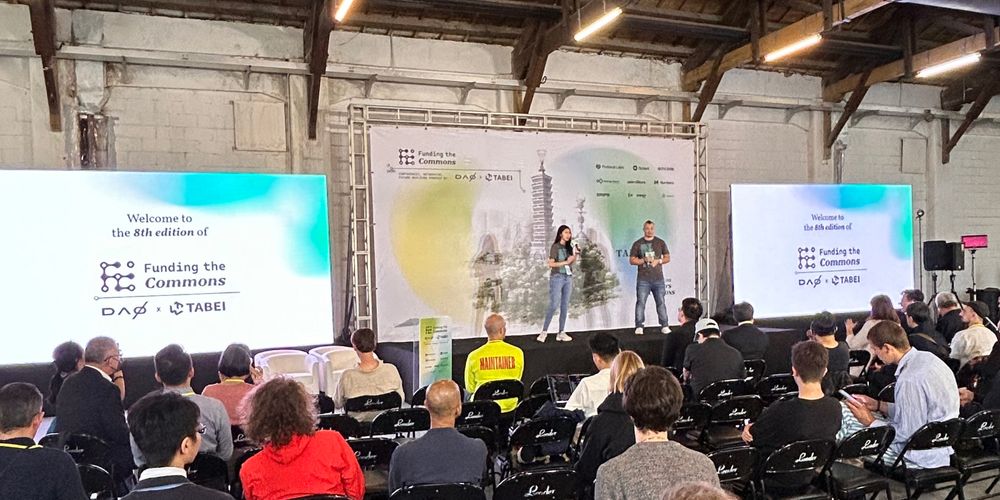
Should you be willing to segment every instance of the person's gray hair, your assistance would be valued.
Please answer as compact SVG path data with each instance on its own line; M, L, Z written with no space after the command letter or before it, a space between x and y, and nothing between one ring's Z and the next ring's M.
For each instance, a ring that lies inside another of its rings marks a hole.
M940 292L935 298L935 304L937 308L946 308L957 307L959 304L957 297L953 294L949 292Z
M93 338L87 343L84 354L84 359L86 363L102 363L107 359L109 354L118 348L117 342L113 338L101 336Z
M0 432L7 433L13 430L29 427L32 421L42 409L42 394L34 385L22 382L13 382L0 388Z

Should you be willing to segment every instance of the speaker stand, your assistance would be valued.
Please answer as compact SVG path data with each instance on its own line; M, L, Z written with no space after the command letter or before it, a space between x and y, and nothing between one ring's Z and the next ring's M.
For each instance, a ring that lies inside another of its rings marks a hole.
M936 272L931 272L932 284L932 288L933 292L930 297L933 299L937 295L938 291L938 276Z
M976 249L970 249L971 257L971 264L972 286L973 293L975 293L976 288L976 284L975 263Z
M949 274L949 278L951 286L950 290L953 295L957 294L956 293L955 286L955 273L952 269Z

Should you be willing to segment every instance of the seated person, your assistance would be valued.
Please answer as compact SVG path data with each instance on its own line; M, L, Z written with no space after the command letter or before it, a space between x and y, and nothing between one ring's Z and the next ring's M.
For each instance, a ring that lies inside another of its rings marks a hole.
M798 388L798 397L784 399L774 402L765 409L754 423L745 425L742 436L744 441L758 449L762 455L761 460L783 446L796 441L822 439L833 441L841 426L841 407L837 400L824 394L821 383L827 371L828 351L817 342L806 341L795 344L792 349L792 374ZM768 482L768 492L777 489L792 493L796 489L806 486L812 478L811 474L803 478L778 478Z
M164 385L162 393L170 392L179 394L189 399L199 407L200 413L199 422L205 427L200 440L200 452L214 455L228 462L233 452L233 444L230 420L220 400L196 394L190 386L194 373L191 357L180 345L172 344L160 350L154 357L155 379ZM137 465L142 466L146 464L146 460L133 437L131 441L133 454Z
M461 391L453 380L440 380L428 386L425 403L431 418L431 429L419 438L401 445L393 452L389 470L389 493L408 485L447 483L462 483L479 484L483 481L487 465L488 451L483 441L464 436L455 429L455 421L462 411Z
M983 319L989 315L988 306L979 301L972 301L963 305L961 314L963 321L967 324L967 328L956 333L951 342L951 358L959 360L962 367L972 359L980 356L988 356L997 340L997 335L983 325Z
M397 369L394 365L383 362L375 357L376 339L375 332L367 328L362 328L353 333L351 339L352 344L360 360L359 365L355 368L345 370L341 377L333 398L338 408L343 408L346 400L364 396L372 396L395 392L399 393L400 397L404 398L401 378ZM352 415L360 421L371 422L379 411L353 413Z
M870 314L858 332L855 332L855 324L852 318L848 318L845 322L845 327L848 346L853 350L863 350L867 348L868 342L867 337L868 333L874 326L883 321L887 321L894 322L898 324L899 318L890 298L888 296L880 294L873 297L870 301Z
M894 390L894 403L879 401L863 395L854 395L855 402L846 398L844 402L851 415L846 415L837 440L845 438L863 427L882 425L891 425L896 431L894 440L884 455L884 462L891 465L907 442L918 429L929 422L942 421L958 417L959 411L959 391L953 374L946 364L933 354L916 350L910 346L905 331L897 323L885 321L875 326L869 334L872 352L887 365L896 365L896 382ZM934 468L948 466L953 450L949 447L907 452L905 458L907 468Z
M937 320L935 328L941 335L945 339L947 344L951 343L955 335L960 331L966 328L966 324L962 316L962 308L957 298L954 294L947 292L942 292L936 295L933 302L935 307Z
M924 293L918 289L907 289L902 291L900 302L901 309L896 311L900 323L908 335L914 333L913 327L909 326L906 321L906 312L909 306L914 303L924 303L925 299ZM933 329L933 322L931 322L931 329Z
M87 498L74 459L61 449L46 448L36 445L34 438L44 418L42 395L34 385L15 381L0 388L0 490L3 498L23 500L83 500Z
M524 356L521 349L505 342L506 328L506 323L503 317L494 313L485 320L484 328L489 339L487 343L471 352L468 357L465 368L465 390L471 397L480 386L487 382L496 380L521 379L524 369ZM504 413L513 411L518 403L514 398L497 401Z
M246 500L269 500L277 498L287 499L317 494L344 495L353 500L362 500L365 492L364 476L354 453L339 432L328 430L316 430L316 417L313 399L299 382L286 378L275 378L255 388L244 402L244 412L247 417L244 428L249 439L258 443L265 443L261 451L247 460L239 471Z
M717 487L720 483L713 462L704 455L669 440L670 429L679 416L683 400L683 392L676 378L666 368L651 366L638 371L625 384L623 402L625 410L634 423L636 444L598 468L595 486L595 498L602 500L653 499L660 498L667 488L683 482L703 481Z
M722 339L740 352L744 360L757 359L764 359L765 354L769 343L767 335L753 324L754 309L751 304L743 301L733 306L734 319L738 322L738 326L722 333Z
M174 392L150 393L134 404L129 411L129 423L131 434L141 453L147 460L148 466L140 475L139 484L122 500L231 500L231 496L223 492L196 485L187 479L185 466L194 461L199 452L204 426L199 423L200 413L198 405L192 400Z
M665 491L662 500L737 500L737 497L728 491L720 487L701 482L685 482L672 487Z
M597 414L598 407L609 393L610 381L610 366L620 351L619 344L617 338L607 332L599 332L590 336L588 343L590 348L592 361L599 371L595 374L581 379L565 406L565 410L582 410L587 418Z
M949 351L944 342L944 338L935 330L929 306L921 302L912 302L907 307L905 313L905 320L908 330L908 339L912 347L919 350L933 353L943 360L949 358Z
M125 418L125 412L122 400L124 381L122 370L122 356L117 343L109 337L96 337L87 343L84 353L85 366L78 372L66 378L60 389L57 400L59 411L59 431L63 436L76 433L88 434L102 439L110 445L114 479L119 482L118 489L122 492L128 489L123 485L131 479L134 460L130 446L129 430Z
M818 314L811 322L807 337L817 342L827 350L828 361L826 374L823 378L823 389L825 394L830 395L845 386L853 382L849 374L850 352L848 345L843 341L837 341L835 337L837 332L837 325L835 317L827 310Z
M610 384L609 388L611 392L599 407L597 415L590 422L579 458L575 468L580 478L580 484L591 485L588 489L589 498L593 498L592 486L600 465L621 454L635 443L634 427L622 404L624 386L631 376L645 367L641 358L633 351L623 351L612 361ZM678 330L674 329L669 335L673 335Z
M701 302L697 298L689 297L683 300L679 309L677 318L680 326L672 329L665 339L661 360L661 366L681 369L684 365L684 360L687 347L694 341L696 324L704 312Z
M685 357L684 374L691 387L694 398L697 398L701 390L716 381L731 379L742 379L745 375L743 358L739 351L725 343L720 337L720 330L716 321L711 319L703 319L696 322L697 344L689 345Z
M254 385L246 382L246 378L251 378L255 384L262 383L263 371L253 365L253 360L249 348L242 344L230 344L220 356L218 367L219 383L207 385L202 391L202 395L216 399L222 402L232 425L242 425L242 418L238 411L240 403L247 394L253 389Z

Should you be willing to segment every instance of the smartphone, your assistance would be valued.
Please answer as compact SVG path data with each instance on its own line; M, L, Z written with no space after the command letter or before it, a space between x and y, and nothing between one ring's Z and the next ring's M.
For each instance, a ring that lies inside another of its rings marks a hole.
M863 405L863 403L852 395L842 389L838 391L840 395L841 395L846 399L848 399L854 403L859 405Z

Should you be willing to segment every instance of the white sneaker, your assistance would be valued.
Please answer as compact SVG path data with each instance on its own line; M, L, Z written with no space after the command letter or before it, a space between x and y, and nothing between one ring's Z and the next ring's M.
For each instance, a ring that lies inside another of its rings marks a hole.
M671 331L672 330L668 327L670 326L663 326L660 331L664 334L669 334Z
M637 327L635 330L635 335L643 335L644 333L644 331L643 327Z
M569 335L564 332L559 332L557 335L556 340L558 341L569 342L573 340Z
M537 341L543 343L545 342L547 337L547 333L545 332L541 332L536 338Z

